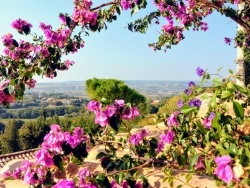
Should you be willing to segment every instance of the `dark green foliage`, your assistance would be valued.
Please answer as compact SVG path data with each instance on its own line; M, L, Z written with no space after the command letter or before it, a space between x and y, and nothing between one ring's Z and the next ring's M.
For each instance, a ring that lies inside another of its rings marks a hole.
M104 98L108 99L110 103L114 101L116 99L121 99L125 100L126 103L129 102L135 105L137 105L140 103L144 103L146 100L146 98L135 90L128 87L123 81L114 79L100 79L94 78L86 81L86 91L90 98L100 100Z
M19 139L19 143L21 150L26 150L28 149L37 148L43 141L44 136L48 133L50 129L49 127L49 123L44 120L44 118L40 117L35 121L26 122L18 131Z
M18 127L20 126L18 121L14 120L11 120L7 125L4 132L0 137L1 146L2 154L14 152L19 151L20 147L19 148L18 137Z

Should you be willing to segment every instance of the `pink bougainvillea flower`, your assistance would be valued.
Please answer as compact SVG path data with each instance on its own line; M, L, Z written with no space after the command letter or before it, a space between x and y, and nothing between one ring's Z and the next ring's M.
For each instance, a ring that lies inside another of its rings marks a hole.
M109 105L109 107L108 105L104 111L103 111L107 116L109 119L111 117L116 113L117 109L114 105Z
M214 119L215 115L214 111L213 113L212 111L209 116L210 117L208 117L203 120L203 123L206 129L211 129L212 125L212 120Z
M96 113L100 111L101 107L102 106L100 102L95 100L91 100L87 105L88 110L93 112Z
M61 180L55 185L51 187L53 188L76 188L76 187L73 180Z
M109 125L107 114L104 112L97 112L96 115L95 120L95 124L98 124L102 126L103 127L107 126L108 125Z
M161 141L159 143L158 141L158 145L157 148L156 153L162 152L164 148L164 143L165 142Z
M36 153L36 159L37 163L42 165L46 167L50 167L54 165L53 158L53 157L47 150L41 149Z
M131 1L129 0L121 0L121 5L124 10L128 10L129 9L131 5Z
M178 122L176 113L172 113L171 115L167 120L167 125L170 126L179 126L179 122Z
M13 35L9 33L7 34L2 37L2 41L4 46L9 47L13 45Z
M200 156L197 161L197 162L195 166L196 169L205 169L204 159Z
M114 179L111 183L111 188L129 188L128 182L125 180L123 180L120 184L120 186Z
M34 88L36 83L36 80L35 80L31 78L32 79L28 79L30 80L23 82L31 88Z
M219 157L216 157L215 160L216 164L218 165L214 174L218 176L218 178L222 180L227 183L228 183L233 180L234 176L233 171L230 165L231 161L231 157L229 156L223 156Z
M116 98L115 102L115 106L116 104L119 108L120 106L123 107L125 106L125 104L124 100L117 100Z
M1 174L1 178L5 179L11 177L12 175L13 174L9 171L6 171Z
M26 21L21 19L16 19L18 20L13 21L11 25L13 28L20 32L23 32L24 30L25 34L26 34L30 32L30 27L31 29L32 25Z
M166 143L171 144L173 141L175 137L175 132L171 130L170 130L166 133L168 134L161 134L160 137L161 141L165 144Z
M141 181L137 181L139 182L136 182L135 187L136 188L143 188L143 183Z
M129 142L134 145L138 145L140 142L141 141L147 136L148 136L149 133L147 129L143 129L139 131L134 134L131 135L129 139Z
M31 185L35 185L37 183L37 179L35 177L35 171L34 171L30 169L27 171L26 172L24 176L24 182L30 184Z

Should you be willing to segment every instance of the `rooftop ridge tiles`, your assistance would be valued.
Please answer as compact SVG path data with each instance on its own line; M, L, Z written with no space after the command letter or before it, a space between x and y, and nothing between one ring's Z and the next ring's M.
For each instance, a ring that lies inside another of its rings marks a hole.
M0 159L1 159L14 156L19 155L23 155L21 154L28 155L29 153L33 153L38 150L38 148L34 148L34 149L25 150L11 153L0 155Z

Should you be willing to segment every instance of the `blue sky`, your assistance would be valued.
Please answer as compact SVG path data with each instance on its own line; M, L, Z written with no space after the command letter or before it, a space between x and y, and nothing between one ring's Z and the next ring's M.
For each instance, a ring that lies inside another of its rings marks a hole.
M158 36L157 30L154 26L150 26L147 34L132 33L125 28L132 19L129 12L124 12L116 21L108 25L108 29L99 33L91 33L89 37L84 37L85 43L85 47L76 54L68 56L67 59L74 60L76 64L66 72L58 72L58 76L52 80L45 78L37 78L38 82L80 81L95 77L100 78L114 78L124 80L198 80L195 71L198 66L208 70L212 73L216 72L218 68L223 67L221 74L226 76L228 68L235 71L236 50L233 45L229 46L224 44L224 37L234 37L238 26L232 21L219 14L214 14L208 17L209 30L205 32L201 31L195 32L191 31L185 33L186 38L178 45L173 47L165 53L162 51L154 52L147 44L151 42L155 42ZM0 11L0 36L9 32L13 34L16 39L25 39L25 37L17 34L10 26L11 22L18 18L22 18L33 24L32 32L40 32L38 26L40 21L52 25L54 29L58 27L60 23L58 16L60 12L65 13L71 13L73 6L73 0L62 1L56 0L44 0L40 1L30 0L12 0L1 2ZM144 13L149 13L153 6L149 3L149 8L142 13L135 16L138 17ZM105 0L94 0L95 5L101 4ZM0 46L0 52L1 54L4 46Z

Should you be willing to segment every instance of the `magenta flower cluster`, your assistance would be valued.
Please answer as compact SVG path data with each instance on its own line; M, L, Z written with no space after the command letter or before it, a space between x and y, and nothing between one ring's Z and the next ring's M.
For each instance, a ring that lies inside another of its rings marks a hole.
M180 42L184 37L183 36L183 32L185 29L185 27L189 26L193 23L197 23L193 25L195 26L194 30L196 30L200 29L204 31L208 29L207 23L200 21L197 20L197 17L202 17L207 15L211 13L208 11L203 13L195 11L191 11L195 6L196 5L196 1L192 0L188 0L185 4L181 1L182 2L175 2L175 7L171 4L164 0L157 0L159 1L154 1L154 3L158 9L162 14L167 15L165 18L167 22L168 23L162 26L162 31L173 37L176 41L176 43ZM179 23L179 24L173 21L178 19ZM165 13L171 13L170 15Z
M145 137L149 135L149 133L147 129L143 129L136 132L136 133L131 135L129 139L129 142L134 145L139 145L139 144Z
M32 185L41 185L46 179L46 174L50 167L54 166L54 155L64 155L62 148L63 143L66 143L73 149L83 142L86 142L88 138L84 133L84 132L81 128L77 127L71 133L62 131L59 125L53 124L49 133L44 137L44 141L40 150L36 154L36 161L34 162L24 161L21 166L17 168L12 172L8 171L3 173L2 177L5 178L23 179L25 183ZM91 177L91 173L86 169L83 169L78 172L79 182L78 180L79 187L97 188L97 186L91 184L93 183L87 181L86 177ZM60 180L57 184L52 187L54 188L69 187L76 188L74 180Z
M180 112L175 112L171 114L171 116L167 118L168 131L165 133L160 135L160 140L158 144L158 147L156 152L158 153L163 151L164 149L165 144L171 144L173 141L175 137L175 133L172 129L173 125L174 127L178 127L180 125L178 121L177 116L178 116Z
M34 49L34 45L28 42L26 42L22 40L19 41L19 43L14 39L12 34L8 33L8 34L2 36L2 41L5 47L6 47L3 51L5 55L11 59L16 60L17 60L20 58L26 59L30 59L32 57L31 54L31 53ZM9 62L5 61L3 65L6 66L7 66Z
M49 25L47 25L41 22L39 27L42 29L45 36L45 43L49 46L55 45L61 48L64 47L67 40L71 33L71 30L67 28L61 29L56 30L58 31L53 31L51 26Z
M61 59L62 54L74 53L78 51L78 49L83 48L84 44L81 38L77 37L71 35L76 25L81 25L83 28L87 25L95 25L97 20L98 12L91 10L92 0L75 0L74 2L75 6L73 14L71 17L63 14L59 14L59 18L62 22L62 26L56 30L52 30L51 26L44 23L40 23L40 27L44 33L45 39L40 38L35 35L34 38L35 43L27 42L20 40L19 42L14 39L12 34L9 33L3 36L2 37L2 41L5 48L3 51L6 56L1 60L1 64L3 68L7 67L7 68L11 67L9 74L10 77L15 77L16 73L20 67L23 69L30 69L30 65L36 64L37 66L36 73L41 74L49 78L54 78L57 74L56 70L68 70L75 62L67 60L63 62ZM31 31L32 25L25 20L19 19L12 22L11 26L19 32L19 33L28 35ZM32 79L33 75L24 76L26 75L20 75L21 84L25 84L30 88L34 88L36 80ZM51 62L53 58L53 63L45 66L43 62ZM21 79L21 76L25 77L25 79ZM32 74L36 71L32 70ZM24 70L24 74L26 74Z
M3 173L2 177L5 178L23 179L24 182L31 185L40 184L41 184L45 181L47 170L47 169L40 165L33 162L27 161L23 161L20 167L18 167L12 172L8 171L4 173Z
M68 132L63 132L60 128L60 126L56 124L52 124L51 126L51 130L44 138L44 143L43 141L41 150L47 150L51 152L57 153L61 153L62 151L62 144L65 142L70 145L73 149L83 141L85 142L89 139L88 138L84 133L83 128L82 130L79 126L74 129L72 134Z
M122 120L123 119L128 120L133 119L138 116L140 115L139 111L137 107L130 107L125 105L124 100L115 100L114 104L109 105L102 109L102 105L99 101L93 100L91 100L88 104L87 106L89 111L90 111L94 112L96 116L95 119L95 123L100 125L103 127L104 127L111 124L109 122L110 118L111 118L115 116L120 116Z
M232 160L231 162L231 157L229 156L220 156L222 157L217 157L216 156L215 161L217 165L217 166L216 170L214 174L218 176L218 178L222 180L227 183L228 183L233 180L234 176L233 169L232 171L231 165L230 167Z
M19 19L15 20L14 22L12 22L11 26L19 32L25 32L25 34L28 34L29 33L32 26L31 24L26 21L21 19Z
M72 17L73 21L84 26L84 25L88 24L95 25L97 20L98 13L96 12L91 11L90 9L92 5L92 1L90 0L75 0L74 2L76 6L75 7L73 11L73 13Z
M178 123L177 117L179 114L179 112L175 112L171 114L170 117L167 118L167 124L169 127L173 126L177 126L175 127L179 126L179 121Z
M63 179L58 182L57 184L52 187L53 188L78 188L76 187L83 188L98 188L98 186L94 184L90 181L87 180L93 178L90 172L87 168L84 168L82 169L78 172L78 177L79 181L78 182L78 186L76 186L76 183L72 180L71 179L67 180L63 180Z
M121 5L123 9L123 10L127 10L131 8L132 8L132 4L134 3L137 4L138 2L138 0L121 0Z

